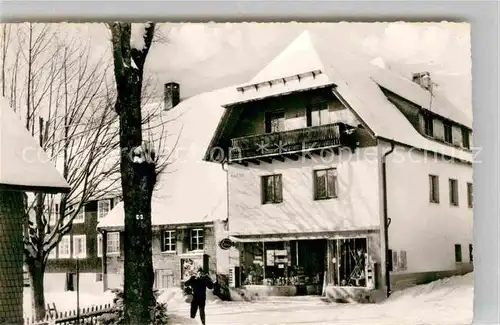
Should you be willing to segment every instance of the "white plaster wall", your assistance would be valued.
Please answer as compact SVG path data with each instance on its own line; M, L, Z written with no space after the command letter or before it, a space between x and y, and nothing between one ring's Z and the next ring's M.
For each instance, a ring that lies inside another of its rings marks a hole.
M398 251L403 250L407 251L407 273L452 270L456 269L454 244L462 244L462 262L469 263L469 245L472 241L472 230L473 222L472 209L467 206L467 182L472 182L472 167L461 163L447 162L442 159L429 156L426 160L423 154L400 147L396 147L394 153L387 158L388 205L388 216L392 219L389 229L389 248ZM439 192L440 200L439 204L429 202L429 174L439 175ZM449 199L449 178L458 179L459 197L459 207L451 206ZM390 146L386 146L382 151L388 150Z
M377 147L357 149L353 155L348 149L340 151L340 155L329 155L324 158L314 155L312 159L305 159L301 158L297 161L288 160L284 162L276 161L270 164L264 162L259 165L250 164L246 167L235 164L229 165L229 203L230 214L229 231L234 234L264 234L354 230L363 229L378 229L380 223L379 198L379 184ZM339 197L335 199L314 201L313 170L328 167L336 167L338 171L338 179ZM261 176L282 173L283 195L283 203L277 204L261 204Z

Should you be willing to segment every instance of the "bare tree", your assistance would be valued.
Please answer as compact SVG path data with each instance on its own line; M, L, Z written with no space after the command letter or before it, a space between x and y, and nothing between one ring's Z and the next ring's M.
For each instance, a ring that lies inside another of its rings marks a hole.
M2 41L2 50L1 54L2 60L1 77L2 87L2 96L5 97L6 95L6 85L5 81L6 71L6 63L10 40L10 25L6 24L2 24L2 31L1 35Z
M132 23L114 23L109 25L111 32L111 40L113 53L114 71L117 93L115 109L119 116L120 126L120 142L121 154L120 161L122 192L125 212L124 241L124 324L150 324L153 304L154 304L153 285L154 279L152 257L151 198L157 178L155 167L155 152L147 141L143 141L141 107L141 99L143 87L143 78L145 62L150 49L155 31L155 23L141 24L138 35L132 36Z
M1 87L8 89L6 96L25 120L26 129L39 138L40 145L48 154L71 186L69 194L55 196L36 193L27 200L27 220L25 238L25 253L32 289L32 306L38 319L45 317L45 304L43 278L49 254L70 230L74 219L85 204L94 198L111 193L120 193L120 156L118 116L114 110L115 106L116 88L108 83L111 76L110 63L105 56L97 60L91 57L91 50L88 43L78 38L60 34L58 25L28 24L11 25L19 44L12 44L10 51L2 52L2 57L7 57L7 52L11 54L10 60L3 60L2 71L6 74ZM160 121L155 117L161 108L159 104L150 106L148 113L140 122L146 132L153 133L153 140L161 145L165 121ZM158 173L165 167L169 156L161 154L154 158ZM18 82L22 82L27 87L18 87ZM146 105L148 97L141 101ZM157 148L158 153L164 149ZM4 36L3 44L7 44Z

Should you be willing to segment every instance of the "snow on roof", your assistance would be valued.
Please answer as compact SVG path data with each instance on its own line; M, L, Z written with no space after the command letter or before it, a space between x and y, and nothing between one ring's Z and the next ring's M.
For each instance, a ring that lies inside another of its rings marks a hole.
M472 119L460 109L452 104L446 97L440 89L433 88L432 97L430 92L426 90L416 83L408 79L386 70L378 70L371 76L376 83L392 92L401 96L425 109L463 125L472 130Z
M311 42L307 30L297 38L283 51L277 56L248 83L251 84L257 84L271 80L299 74L319 69L322 70L323 64L317 52L315 51L311 51Z
M387 67L386 63L385 62L381 57L378 57L369 62L383 69L386 69Z
M224 110L221 105L234 99L236 92L234 86L198 95L181 102L173 109L162 113L162 119L168 121L164 132L168 133L164 145L171 154L170 163L160 177L152 198L152 225L165 225L199 223L209 222L226 218L226 174L221 165L203 161L202 158ZM121 228L124 224L124 211L122 201L109 212L107 216L99 221L98 228Z
M35 140L21 123L5 98L0 96L0 186L3 186L23 189L27 191L32 191L36 189L53 192L66 192L71 188L66 181L53 165L49 158Z
M337 91L378 137L467 161L472 161L472 153L445 145L428 139L421 135L397 108L386 97L380 88L384 87L400 96L436 113L471 128L472 123L464 113L454 106L439 92L434 93L432 107L429 106L431 94L412 81L404 78L391 71L362 60L350 53L342 52L344 49L336 49L331 43L321 39L317 36L305 31L300 35L246 85L251 85L293 75L301 74L308 71L321 70L321 75L297 81L294 89L298 90L320 85L334 84ZM248 101L277 95L280 91L287 92L288 84L282 84L259 88L254 91L240 94L234 102Z

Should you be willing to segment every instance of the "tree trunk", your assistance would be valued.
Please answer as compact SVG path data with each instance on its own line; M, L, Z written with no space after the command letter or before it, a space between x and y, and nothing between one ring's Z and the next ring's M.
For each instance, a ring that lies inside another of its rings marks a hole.
M154 300L153 291L153 284L154 276L152 260L152 252L151 248L152 244L151 215L151 195L148 189L148 173L143 166L137 166L129 162L123 162L128 159L128 155L122 155L122 183L124 196L125 216L124 243L124 251L125 255L124 262L124 298L125 302L124 319L125 324L150 324L151 320L150 309Z
M153 283L154 279L152 257L151 198L156 175L154 166L146 163L134 163L131 158L131 152L142 144L142 127L140 105L140 99L141 83L130 80L125 87L128 91L119 92L118 96L117 105L124 104L117 110L121 111L120 118L120 145L122 149L121 162L122 187L125 215L124 238L124 299L125 303L124 310L124 324L149 324L151 319L150 312L151 305L154 300L153 291Z
M124 232L124 324L151 324L155 298L153 294L153 288L154 276L152 258L151 198L156 179L155 162L149 158L152 153L143 146L142 131L141 99L144 65L154 31L154 24L149 25L144 36L145 47L140 50L130 48L131 25L127 23L116 23L111 25L117 94L115 109L119 116L120 126L120 146L121 152L120 167L125 219Z
M43 320L46 315L45 301L44 294L44 282L45 264L37 260L32 260L31 263L28 263L28 270L30 279L31 291L31 302L33 313L36 320Z

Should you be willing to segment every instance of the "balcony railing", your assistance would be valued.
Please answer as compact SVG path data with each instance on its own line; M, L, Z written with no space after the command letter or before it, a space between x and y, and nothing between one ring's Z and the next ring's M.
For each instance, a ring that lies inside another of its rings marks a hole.
M311 151L334 147L347 146L351 147L353 143L353 134L347 131L353 128L343 123L336 123L326 125L310 127L301 129L255 135L231 139L231 147L229 150L230 161L235 161L265 157L282 156L293 154L297 154L306 151Z

